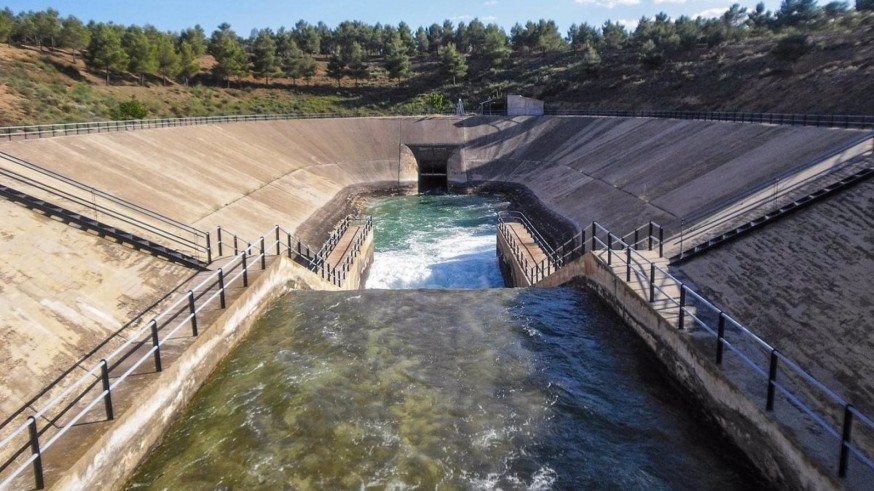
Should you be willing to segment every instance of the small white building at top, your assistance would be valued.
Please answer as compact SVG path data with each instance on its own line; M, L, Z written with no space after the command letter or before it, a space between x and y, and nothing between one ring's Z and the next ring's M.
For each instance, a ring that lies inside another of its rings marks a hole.
M544 101L525 97L519 95L507 95L507 116L540 116L544 115Z

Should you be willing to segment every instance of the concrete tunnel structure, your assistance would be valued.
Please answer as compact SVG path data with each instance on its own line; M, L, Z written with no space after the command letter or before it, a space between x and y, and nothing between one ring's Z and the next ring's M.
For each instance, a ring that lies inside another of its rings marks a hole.
M422 117L326 119L233 123L95 134L0 143L1 151L75 179L201 229L223 228L251 241L276 224L318 244L327 229L351 209L350 196L371 190L443 188L466 191L503 190L525 201L518 204L540 220L546 234L559 239L597 220L622 235L652 219L673 233L709 218L698 213L742 197L748 189L789 176L797 169L831 165L871 148L871 133L847 130L718 122L584 117ZM870 300L871 274L874 270L874 182L868 181L680 266L675 270L831 387L870 414L874 412L874 337L870 329L874 306ZM140 311L163 300L193 274L190 269L126 248L0 200L2 255L0 310L0 418L14 413L59 374L71 368L95 346L109 339Z

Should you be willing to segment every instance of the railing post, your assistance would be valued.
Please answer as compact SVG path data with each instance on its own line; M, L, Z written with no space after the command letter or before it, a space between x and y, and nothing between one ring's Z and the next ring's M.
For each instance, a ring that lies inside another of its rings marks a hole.
M652 252L653 244L653 223L651 220L648 225L648 250Z
M607 246L608 252L608 265L612 265L612 233L608 232L607 238L608 238Z
M594 252L596 248L596 244L597 226L596 222L593 222L592 226L591 249Z
M659 257L662 258L663 256L664 233L664 229L661 227L659 227Z
M226 307L225 293L224 280L224 276L223 269L219 267L218 272L219 291L220 297L220 307L225 310Z
M218 252L218 256L221 257L223 256L222 232L221 226L217 226L217 240Z
M627 244L626 249L626 282L630 283L631 281L631 246Z
M287 252L288 258L292 258L293 251L292 246L292 237L290 233L287 233ZM300 243L298 243L298 254L300 254Z
M684 285L681 283L679 284L680 288L679 310L678 329L680 330L684 330L685 305L686 301L686 291Z
M852 405L846 404L844 412L844 416L842 432L842 437L839 464L838 474L840 478L845 478L847 474L847 470L849 457L849 446L851 442L851 435L853 418Z
M28 416L28 426L30 439L31 451L36 457L33 462L33 466L36 489L45 489L44 481L42 461L40 448L38 438L38 434L36 420L33 416Z
M586 251L586 232L585 230L581 230L581 239L582 255L585 255Z
M238 239L237 235L234 235L233 238L234 255L236 256L239 255L238 240Z
M248 252L244 250L241 254L242 271L243 285L244 287L248 287L248 267L247 260Z
M655 298L655 278L656 268L655 263L650 263L650 289L649 302L654 304Z
M266 259L265 242L265 238L262 236L260 239L260 258L261 268L262 270L266 269Z
M212 262L211 240L211 237L209 232L207 231L205 234L206 241L207 261L208 264Z
M104 401L106 416L107 420L114 420L114 414L111 396L111 388L109 378L108 362L104 359L101 359L100 363L101 367L101 376L103 388L106 394L104 396Z
M633 246L635 250L638 250L639 234L639 229L635 229L634 232L634 242Z
M776 382L775 384L777 373L778 363L777 350L773 348L770 355L770 361L768 383L766 407L767 411L773 411L774 405Z
M155 366L156 372L162 372L162 367L160 351L160 347L158 333L157 320L152 320L150 325L151 331L151 337L153 344L154 352L154 356Z
M281 245L280 234L280 230L278 225L277 224L275 228L276 250L276 254L278 257L281 253Z
M721 365L723 358L724 346L723 341L725 337L725 316L724 312L720 312L719 315L717 335L716 363Z
M195 302L195 296L193 291L189 289L188 296L188 303L191 320L192 335L196 337L198 334L198 326L196 309Z

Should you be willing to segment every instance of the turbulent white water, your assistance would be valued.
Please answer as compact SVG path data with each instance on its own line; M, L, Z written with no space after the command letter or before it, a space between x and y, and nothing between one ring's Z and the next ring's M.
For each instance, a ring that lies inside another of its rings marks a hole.
M481 196L426 195L375 199L368 213L374 216L375 229L375 256L366 285L368 289L462 288L494 288L504 286L496 256L495 212L506 207L506 203L497 198Z

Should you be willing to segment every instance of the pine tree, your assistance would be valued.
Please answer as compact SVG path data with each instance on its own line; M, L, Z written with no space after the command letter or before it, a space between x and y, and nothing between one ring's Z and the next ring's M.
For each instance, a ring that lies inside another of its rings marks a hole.
M285 47L280 56L280 60L283 72L288 77L292 79L293 84L296 84L296 79L303 77L304 53L293 39L289 39L285 45Z
M154 48L157 64L158 73L162 76L162 85L166 85L166 80L168 77L173 78L180 72L180 58L175 48L172 37L167 34L163 34L157 37Z
M219 79L223 79L227 81L227 87L230 87L230 81L231 77L245 75L248 71L248 58L239 39L228 23L222 23L211 37L209 45L209 51L218 62L213 68L213 74Z
M111 71L122 71L127 65L128 59L127 55L122 47L120 33L112 26L102 23L94 26L86 54L86 63L90 66L105 70L106 78L106 84L109 85Z
M265 79L268 86L272 77L274 77L280 73L280 65L276 55L276 43L273 37L272 32L268 29L261 29L252 44L253 56L253 66L255 74Z
M305 54L301 61L301 73L304 78L307 82L307 84L310 84L311 78L317 74L318 70L318 64L311 54Z
M362 79L366 79L370 76L368 64L364 61L364 55L361 47L359 43L353 41L347 60L349 76L354 79L356 88L359 86L359 81Z
M496 26L490 25L486 30L482 50L483 54L489 61L492 68L497 68L501 66L510 55L510 49L507 43L507 37L504 31Z
M345 73L346 64L343 60L337 53L331 55L327 65L327 73L329 77L336 79L338 88L342 87L341 86L341 80Z
M187 87L190 79L197 75L201 69L198 60L198 56L195 49L189 41L183 40L179 45L179 74L183 79Z
M452 83L456 84L457 79L465 77L467 73L468 67L462 55L457 50L454 44L450 43L444 50L441 56L441 69L446 76L452 78Z
M71 15L66 18L62 21L62 28L60 34L60 44L63 46L72 50L75 58L77 52L80 53L87 47L90 41L90 32L79 19Z
M390 78L398 80L408 77L411 69L411 65L408 51L401 40L400 36L394 36L386 47L386 60L384 66L387 71Z
M139 75L139 82L142 86L144 82L144 75L148 73L154 73L157 69L157 61L155 57L148 38L141 28L132 25L125 33L122 39L122 45L128 57L128 70L133 73Z

